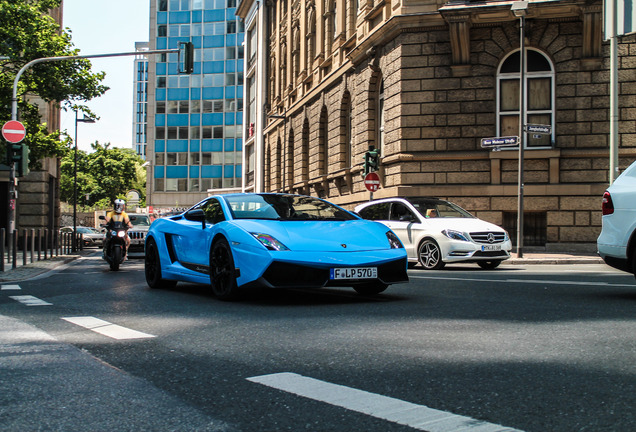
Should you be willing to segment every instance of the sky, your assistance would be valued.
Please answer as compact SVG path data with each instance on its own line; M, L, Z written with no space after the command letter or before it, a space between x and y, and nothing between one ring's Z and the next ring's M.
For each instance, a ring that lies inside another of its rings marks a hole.
M106 2L86 0L64 0L63 26L71 29L72 42L82 55L128 52L135 52L135 42L147 42L149 38L149 0L110 0ZM104 95L86 103L99 118L96 123L78 123L77 139L79 150L91 151L90 144L98 141L102 144L110 142L112 147L132 147L133 140L132 127L134 63L134 56L113 58L91 59L93 72L107 72L103 84L111 88ZM61 130L66 130L72 139L75 135L75 113L62 111Z

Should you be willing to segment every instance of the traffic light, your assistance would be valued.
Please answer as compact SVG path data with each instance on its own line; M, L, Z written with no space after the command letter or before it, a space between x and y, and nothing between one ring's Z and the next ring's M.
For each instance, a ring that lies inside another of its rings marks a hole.
M15 171L17 177L21 177L26 176L29 172L28 166L29 164L29 149L27 145L21 144L15 144L7 143L7 165L15 164Z
M20 149L20 157L19 161L14 162L16 163L15 168L17 177L23 177L29 174L29 155L30 151L28 145L24 144L19 145ZM14 159L15 161L15 156Z
M365 152L364 159L364 175L368 174L369 172L373 172L379 170L379 150L376 150L374 146L369 146L369 151Z
M189 74L193 73L194 57L194 47L192 42L179 42L179 73Z

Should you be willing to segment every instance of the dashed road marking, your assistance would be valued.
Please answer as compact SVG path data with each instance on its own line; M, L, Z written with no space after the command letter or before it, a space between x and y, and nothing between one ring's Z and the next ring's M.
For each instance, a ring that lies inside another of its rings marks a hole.
M36 297L29 295L25 295L23 296L10 296L10 298L15 300L27 306L48 306L53 304L48 302L47 302Z
M111 338L119 340L130 339L154 338L156 336L141 332L124 327L90 316L85 316L83 317L64 317L63 320L82 327Z
M415 429L430 432L522 432L519 430L439 410L393 398L372 393L303 376L293 373L277 373L273 374L248 378L249 381L264 385L311 399L323 402L392 422L411 427Z
M0 290L21 290L21 288L19 285L15 284L9 284L5 285L1 285L0 287Z

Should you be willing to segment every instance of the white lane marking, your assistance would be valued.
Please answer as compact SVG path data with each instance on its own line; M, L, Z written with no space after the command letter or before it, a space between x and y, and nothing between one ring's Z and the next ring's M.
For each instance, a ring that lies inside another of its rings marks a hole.
M409 277L415 279L449 280L462 281L490 282L509 283L547 284L566 285L596 286L613 287L634 287L634 284L619 284L603 282L581 282L557 280L542 280L520 279L489 279L467 278L445 277L418 276L409 274Z
M86 316L84 317L64 317L63 320L82 327L111 338L120 340L129 339L133 339L152 338L156 336L141 332L117 325L111 323L94 317Z
M11 296L9 297L27 306L43 306L52 305L52 303L49 303L36 297L29 295L26 295L22 296Z
M19 285L13 284L9 284L11 285L1 285L0 290L21 290L21 288Z
M522 432L516 429L510 428L439 410L393 398L372 393L303 376L293 373L277 373L273 374L247 378L247 380L301 396L372 416L381 419L429 432Z

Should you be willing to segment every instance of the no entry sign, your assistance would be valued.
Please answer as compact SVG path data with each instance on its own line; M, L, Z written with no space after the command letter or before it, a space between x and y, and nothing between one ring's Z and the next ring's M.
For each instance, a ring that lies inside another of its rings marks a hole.
M25 137L26 132L23 124L19 121L11 120L4 124L2 128L2 135L7 142L14 143L18 143L22 141Z
M365 176L364 181L366 189L370 191L370 192L374 192L378 190L380 185L380 178L378 174L374 172L370 172Z

